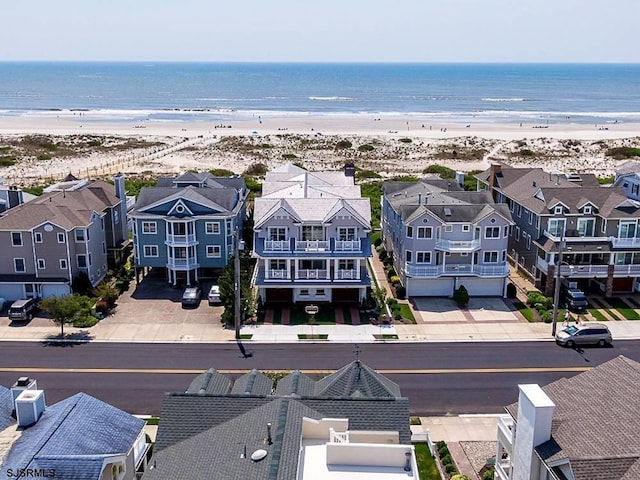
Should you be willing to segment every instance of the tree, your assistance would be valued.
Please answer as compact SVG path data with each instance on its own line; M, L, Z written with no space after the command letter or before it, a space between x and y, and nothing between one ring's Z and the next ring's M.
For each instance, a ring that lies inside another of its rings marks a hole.
M96 297L101 298L107 303L109 307L113 307L120 293L118 289L112 284L108 282L103 282L94 289L93 293Z
M235 296L234 263L232 257L222 271L218 279L218 283L220 290L220 300L224 307L221 319L226 325L233 325L235 317ZM253 315L255 308L255 297L251 285L250 276L253 263L251 258L241 256L240 261L240 301L241 311L248 315Z
M467 289L463 286L465 285L461 285L458 289L454 291L454 299L457 303L459 306L464 307L468 304L469 300L469 295Z
M91 315L92 300L87 297L73 294L62 296L46 298L40 302L40 308L48 314L53 322L61 327L61 336L64 336L64 325L73 323L86 317Z

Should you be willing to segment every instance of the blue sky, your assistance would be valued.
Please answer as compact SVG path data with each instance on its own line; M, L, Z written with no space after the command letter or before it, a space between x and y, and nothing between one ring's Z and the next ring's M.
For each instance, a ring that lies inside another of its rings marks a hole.
M636 28L640 13L640 0L247 0L25 0L2 2L2 27L0 31L0 60L209 61L404 62L640 62Z

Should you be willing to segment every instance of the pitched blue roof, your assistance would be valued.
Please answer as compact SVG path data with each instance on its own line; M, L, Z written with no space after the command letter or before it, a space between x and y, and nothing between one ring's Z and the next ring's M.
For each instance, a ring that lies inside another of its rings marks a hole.
M11 416L13 408L10 389L0 386L0 431L3 430L15 422L15 419Z
M56 468L56 478L80 480L98 479L104 458L114 455L126 455L132 447L144 426L144 421L84 393L79 393L47 408L37 423L23 431L7 455L4 464L7 468Z

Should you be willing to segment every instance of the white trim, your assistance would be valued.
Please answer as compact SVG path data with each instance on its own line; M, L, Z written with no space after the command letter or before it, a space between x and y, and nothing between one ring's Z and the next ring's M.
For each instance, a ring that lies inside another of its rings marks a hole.
M209 258L220 258L221 256L221 246L219 245L206 245L206 257Z
M36 261L37 269L40 270L45 270L46 268L46 263L45 259L39 258Z
M84 227L80 227L75 229L74 230L74 237L75 243L82 243L87 241L88 239L88 234L87 229L83 228ZM77 237L82 231L82 238Z
M431 264L432 262L432 252L430 251L416 251L415 262L417 264ZM419 258L420 255L426 256L428 257L428 261L420 261Z
M157 258L159 255L159 249L157 245L143 245L143 256L147 258ZM155 249L155 254L154 252Z
M88 258L86 254L76 254L76 265L77 265L79 269L88 269L89 267ZM84 257L84 262L85 266L80 266L79 258L82 258L80 257Z
M60 269L66 270L68 267L67 260L65 259L59 259L59 265Z
M219 235L221 231L220 226L220 222L214 221L205 221L205 234L210 235ZM208 231L208 230L210 226L212 231Z
M501 237L501 227L499 226L485 226L484 238L487 239L500 239ZM488 233L487 235L489 229L494 229L497 231L497 235L493 236L488 236Z
M157 222L155 221L150 221L146 220L148 221L142 221L141 224L142 234L145 235L153 235L157 234ZM153 227L154 228L149 228L149 231L145 231L145 226L149 227Z
M24 244L22 236L22 232L11 232L11 245L14 247L20 247L24 246ZM19 237L19 244L16 244L14 241L14 235L16 235L16 233Z
M57 235L57 242L61 244L64 244L65 242L65 236L63 232L58 232Z
M433 227L429 226L418 226L417 229L417 234L416 238L419 239L432 239L433 237ZM421 230L425 232L429 231L429 235L421 236L420 234Z
M500 253L499 251L484 251L483 254L483 264L488 264L499 263ZM495 255L495 261L491 260L487 261L487 254L489 254L492 258L494 253Z
M26 263L24 258L22 257L15 257L13 258L14 272L17 273L26 273L27 269L26 268ZM18 270L17 267L16 260L22 260L23 268L23 270Z
M41 232L34 232L34 242L37 243L43 243L43 239L42 234Z

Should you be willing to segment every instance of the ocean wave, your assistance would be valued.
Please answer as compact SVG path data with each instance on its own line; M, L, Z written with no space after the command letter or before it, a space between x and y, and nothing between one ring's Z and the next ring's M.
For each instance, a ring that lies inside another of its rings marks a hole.
M308 98L309 100L322 101L351 101L354 99L350 97L334 96L309 96Z
M527 101L526 99L522 98L495 98L488 97L480 99L485 102L522 102Z

